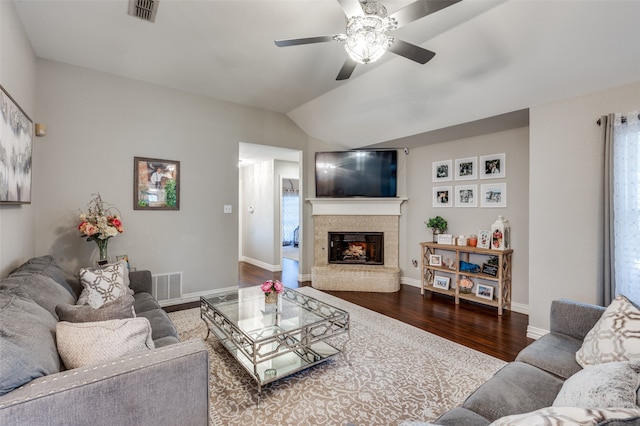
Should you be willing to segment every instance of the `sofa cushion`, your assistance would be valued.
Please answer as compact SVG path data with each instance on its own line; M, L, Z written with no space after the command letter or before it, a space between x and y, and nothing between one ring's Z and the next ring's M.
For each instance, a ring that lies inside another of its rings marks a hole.
M78 304L87 304L94 308L98 308L105 303L112 301L123 295L127 294L127 288L124 283L124 279L126 268L123 261L118 263L106 265L105 267L89 268L82 268L79 273L80 281L87 293L83 292L78 300ZM86 303L84 298L86 293Z
M60 303L74 304L76 299L67 289L45 274L20 272L19 274L12 274L7 278L0 280L0 289L8 293L22 298L26 298L30 299L48 311L57 319L55 308Z
M516 361L524 362L542 369L564 379L568 378L583 369L576 361L575 353L581 348L582 341L566 335L554 333L549 333L539 339L526 347L517 355Z
M154 310L137 313L138 318L139 317L147 318L152 325L152 337L154 341L167 336L177 337L177 330L165 311L161 309L156 309Z
M147 318L130 318L96 322L81 323L59 322L56 328L58 350L65 366L70 369L98 363L108 360L152 349L155 347L151 337L151 327Z
M515 415L505 416L492 423L491 426L523 426L546 425L580 426L589 425L596 425L604 421L611 419L625 419L634 418L640 415L640 409L626 409L622 408L600 409L592 409L573 407L546 407L533 412Z
M134 298L130 295L124 295L112 301L108 302L96 309L88 305L80 305L60 304L56 306L56 312L60 321L75 322L90 322L103 321L115 319L135 318L135 313L133 308Z
M619 361L640 360L640 310L625 297L619 294L606 309L599 320L587 334L581 347L576 354L576 361L583 367L602 363Z
M553 403L553 406L564 406L590 408L637 408L637 397L636 393L640 384L640 362L613 362L588 367L567 379Z
M18 276L26 274L41 274L49 277L62 286L77 300L82 288L77 277L62 268L52 256L47 255L45 256L35 257L30 259L20 266L9 275L14 276Z
M488 420L476 413L467 409L460 407L455 407L445 413L436 420L434 424L452 426L485 426L490 423Z
M55 335L56 320L52 314L30 299L22 298L4 291L0 291L0 395L3 395L27 383L36 378L60 371L61 366L55 342Z
M137 314L144 312L153 310L157 309L161 309L161 308L157 300L149 293L144 292L142 293L136 293L132 296L135 298L135 302L134 307Z
M483 384L463 403L463 407L475 412L490 421L494 421L502 417L513 414L530 412L551 405L562 386L563 380L549 373L528 364L520 362L513 362L508 364L500 370L488 381Z

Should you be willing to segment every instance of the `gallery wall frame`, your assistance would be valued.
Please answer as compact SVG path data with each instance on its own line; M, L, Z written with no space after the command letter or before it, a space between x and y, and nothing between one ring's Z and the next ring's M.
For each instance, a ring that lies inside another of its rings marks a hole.
M133 204L134 210L180 210L180 161L160 159L144 157L134 157Z
M473 180L477 179L477 168L477 157L468 157L466 158L456 159L454 168L456 181Z
M505 153L496 154L480 156L479 168L480 172L480 179L493 179L502 178L506 177L506 157Z
M441 186L437 187L433 187L433 207L452 207L453 203L452 201L453 199L452 186Z
M445 290L449 290L450 284L450 277L447 277L439 275L434 275L433 287Z
M437 161L432 163L432 182L442 182L451 181L453 173L452 166L452 160L443 160L441 161Z
M490 208L503 208L507 207L507 183L497 183L495 184L482 184L480 193L481 201L481 207Z
M456 185L454 190L455 202L455 207L477 207L478 185Z
M32 148L34 132L33 122L25 112L1 84L0 87L0 204L31 204L32 176Z

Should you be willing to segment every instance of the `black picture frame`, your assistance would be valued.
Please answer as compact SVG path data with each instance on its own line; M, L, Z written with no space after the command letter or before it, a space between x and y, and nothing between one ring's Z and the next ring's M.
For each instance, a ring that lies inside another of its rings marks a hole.
M134 157L133 202L133 210L180 210L180 161L160 159L144 157Z
M499 266L486 263L483 263L482 266L481 272L484 274L489 275L495 277L497 277L498 273L498 267Z

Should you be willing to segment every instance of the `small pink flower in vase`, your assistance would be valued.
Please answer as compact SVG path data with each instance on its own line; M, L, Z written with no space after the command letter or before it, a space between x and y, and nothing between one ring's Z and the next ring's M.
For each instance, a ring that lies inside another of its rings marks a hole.
M265 302L270 304L277 303L278 295L284 291L284 287L283 283L277 280L268 280L263 282L260 288L264 292L265 296Z

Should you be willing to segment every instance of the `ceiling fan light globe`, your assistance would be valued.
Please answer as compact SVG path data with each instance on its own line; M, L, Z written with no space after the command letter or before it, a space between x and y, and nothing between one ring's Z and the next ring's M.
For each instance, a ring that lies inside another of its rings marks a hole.
M345 42L345 49L350 58L359 63L364 64L375 62L377 60L385 53L390 45L393 41L393 39L381 33L367 31L363 31L359 33L349 36Z

